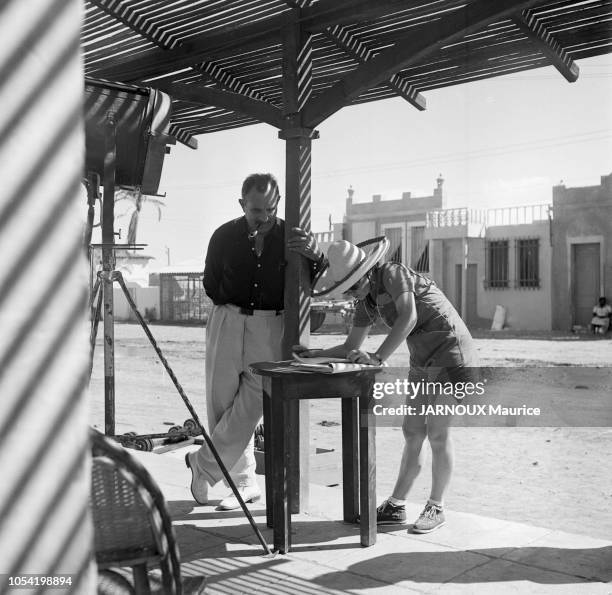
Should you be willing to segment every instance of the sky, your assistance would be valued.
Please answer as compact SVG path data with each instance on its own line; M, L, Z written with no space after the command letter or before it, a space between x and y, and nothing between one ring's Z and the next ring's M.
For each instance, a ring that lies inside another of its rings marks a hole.
M388 200L401 198L402 192L411 192L413 196L431 196L438 175L442 174L447 206L480 208L547 203L552 200L552 186L561 183L569 187L600 184L600 176L612 173L612 54L578 61L580 76L577 82L569 83L552 67L425 92L428 110L420 112L402 99L390 99L342 109L318 127L320 138L312 142L312 230L327 231L330 214L333 222L342 222L349 185L354 189L354 202L368 202L375 193ZM273 127L264 124L198 136L199 148L194 151L177 143L166 157L159 192L166 195L160 221L155 207L143 205L137 241L148 244L145 253L155 257L158 266L196 260L203 262L210 235L219 225L242 214L238 202L242 180L253 171L269 171L277 177L284 195L285 145ZM122 228L125 237L129 220L127 216L117 218L116 229ZM279 214L285 212L282 199Z

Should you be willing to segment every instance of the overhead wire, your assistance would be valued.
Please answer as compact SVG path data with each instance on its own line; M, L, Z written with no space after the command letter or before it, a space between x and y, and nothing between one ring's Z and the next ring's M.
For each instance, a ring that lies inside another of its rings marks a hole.
M367 173L392 171L396 169L405 169L453 162L502 156L508 154L530 150L552 149L573 144L600 141L612 138L612 129L599 129L576 134L552 137L517 143L486 147L464 152L455 152L395 162L382 162L366 166L361 165L347 168L342 168L331 170L320 170L313 164L316 177L326 179L356 172ZM172 190L189 189L211 190L216 189L235 188L235 179L211 184L201 183L179 184L170 183L165 186Z

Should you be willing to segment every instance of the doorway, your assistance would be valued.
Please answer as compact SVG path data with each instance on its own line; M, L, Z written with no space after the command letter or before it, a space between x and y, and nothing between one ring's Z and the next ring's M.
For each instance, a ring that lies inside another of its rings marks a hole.
M572 244L571 281L572 309L572 325L588 326L592 317L592 310L600 295L600 243L585 243L583 244Z
M476 324L478 320L477 307L477 264L468 264L466 275L466 308L464 321L468 326ZM454 305L458 313L462 316L463 295L462 297L463 287L463 266L459 264L455 264L455 288Z
M463 281L462 268L463 268L461 264L455 264L455 300L454 304L457 311L461 316L462 306L462 297Z
M478 321L477 304L477 264L468 264L467 270L466 289L466 317L465 322L467 326L472 326L476 325Z

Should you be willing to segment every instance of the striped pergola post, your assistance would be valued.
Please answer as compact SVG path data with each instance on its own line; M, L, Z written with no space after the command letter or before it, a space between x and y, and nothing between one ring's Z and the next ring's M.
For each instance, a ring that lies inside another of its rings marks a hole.
M1 0L0 5L0 38L3 42L0 63L0 252L3 262L0 271L0 463L2 474L0 487L0 592L4 592L9 575L37 574L48 577L70 575L71 587L61 592L83 594L97 591L91 553L92 531L88 506L90 480L86 388L88 353L86 310L87 268L81 241L87 206L85 191L81 184L84 151L82 118L83 74L79 51L82 3L78 0ZM30 592L47 592L44 587Z
M286 205L285 210L286 240L291 237L291 227L299 227L307 231L311 231L311 140L318 137L316 130L302 126L302 112L312 92L312 36L303 32L299 24L300 9L310 4L310 0L302 0L294 10L295 21L283 30L283 126L278 136L286 141ZM288 264L285 287L285 334L283 340L283 359L290 359L293 345L301 343L308 346L310 333L310 296L311 286L308 262L300 255L287 250L286 259ZM291 512L295 513L308 508L310 470L309 406L307 401L296 401L289 404L289 422L294 446L288 450L299 458L299 465L290 464L289 468L293 474L291 483L293 490L290 496Z

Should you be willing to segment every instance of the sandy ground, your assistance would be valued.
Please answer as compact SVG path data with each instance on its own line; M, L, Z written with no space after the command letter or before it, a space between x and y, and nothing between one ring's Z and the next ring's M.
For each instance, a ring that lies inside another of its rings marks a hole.
M456 454L455 471L447 502L448 508L604 538L612 535L612 472L612 427L458 427L453 429ZM609 395L608 413L612 407L612 391L608 382L590 383L588 366L600 368L598 375L612 367L612 340L556 333L519 334L482 332L475 336L482 365L491 366L518 366L557 367L566 384L582 390L560 395L567 402L580 397L580 403L589 408L589 399ZM165 432L170 425L182 424L190 415L140 327L135 325L117 324L115 328L116 352L116 408L117 432ZM186 393L200 415L205 418L204 371L205 329L190 327L152 326L152 331ZM340 410L338 401L312 400L310 404L311 418L311 441L314 447L340 453ZM400 427L380 427L377 431L377 484L379 494L388 494L392 490L403 445ZM91 384L91 424L104 428L102 340L99 336ZM428 496L430 455L428 450L426 464L409 497L413 502L424 502ZM342 334L314 334L311 341L314 348L332 345L344 340ZM340 470L333 466L318 475L318 481L330 485L340 482ZM407 366L408 351L404 346L390 360L391 366ZM376 335L367 339L366 348L373 351L385 337ZM533 390L527 375L524 390Z

